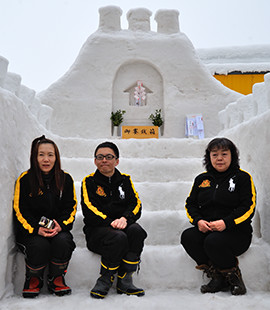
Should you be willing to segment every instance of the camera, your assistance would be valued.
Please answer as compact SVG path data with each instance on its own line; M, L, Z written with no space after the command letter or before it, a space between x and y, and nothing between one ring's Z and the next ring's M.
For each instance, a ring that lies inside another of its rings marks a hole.
M53 229L55 225L53 220L51 220L47 218L44 216L42 216L39 222L39 225L45 228L52 229Z

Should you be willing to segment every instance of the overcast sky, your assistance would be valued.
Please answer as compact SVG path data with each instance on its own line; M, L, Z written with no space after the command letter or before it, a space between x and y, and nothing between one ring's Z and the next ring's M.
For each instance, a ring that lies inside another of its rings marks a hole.
M45 89L62 76L71 66L78 54L83 44L90 35L97 30L99 22L98 8L109 5L117 5L124 11L121 18L122 28L127 29L126 13L132 8L143 7L152 11L151 22L151 30L156 31L156 24L154 17L157 10L162 9L177 9L179 13L180 30L186 34L196 48L204 48L261 44L270 44L270 36L269 32L270 26L270 0L135 0L31 0L0 0L0 55L8 59L9 63L8 71L18 73L22 78L22 84L37 91Z

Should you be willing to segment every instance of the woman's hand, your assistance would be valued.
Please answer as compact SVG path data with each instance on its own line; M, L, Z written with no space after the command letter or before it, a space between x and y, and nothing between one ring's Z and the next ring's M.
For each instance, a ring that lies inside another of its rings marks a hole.
M40 227L38 231L38 234L44 237L48 237L50 238L56 236L62 229L61 227L56 220L53 220L55 225L53 229L49 229L44 227Z
M119 218L121 219L115 219L111 224L112 227L116 229L121 229L121 230L126 228L127 224L127 219L124 217Z
M208 222L204 220L199 220L197 224L199 231L203 232L204 233L211 231L212 231L212 228L210 226L210 222Z
M209 224L212 231L220 231L220 232L226 229L226 225L224 221L222 220L219 220L211 222Z

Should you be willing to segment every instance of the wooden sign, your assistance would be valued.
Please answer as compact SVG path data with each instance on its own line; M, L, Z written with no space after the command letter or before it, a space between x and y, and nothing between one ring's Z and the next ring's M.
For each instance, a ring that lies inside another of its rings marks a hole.
M158 126L122 126L122 138L125 139L133 138L138 139L157 138L159 137L159 133Z

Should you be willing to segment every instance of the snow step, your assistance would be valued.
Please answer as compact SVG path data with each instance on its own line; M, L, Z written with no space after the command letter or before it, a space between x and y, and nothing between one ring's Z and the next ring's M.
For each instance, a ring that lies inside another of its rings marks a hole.
M195 269L195 262L188 257L181 245L153 246L146 245L142 254L139 275L135 273L133 277L134 281L137 285L147 289L153 289L157 288L162 289L197 289L199 293L199 288L202 283L209 281L201 272ZM268 280L270 275L268 266L267 247L258 241L253 242L249 250L239 257L240 267L244 281L248 289L255 291L264 291L268 290ZM95 254L84 248L76 248L71 259L66 277L67 282L71 287L82 288L88 287L91 290L99 274L100 266L100 256ZM16 294L20 294L23 286L25 270L24 263L24 257L21 253L17 253L15 260L15 267L16 269L14 283ZM255 267L260 266L260 268Z
M54 140L58 146L60 151L61 157L70 157L68 158L77 157L92 158L96 147L101 143L105 141L110 141L114 143L118 146L120 153L120 160L124 157L129 158L149 158L153 157L158 158L171 158L194 157L201 157L203 154L209 139L204 139L200 140L191 138L187 139L172 138L166 139L167 138L155 139L93 139L71 138L67 138L56 136Z
M163 159L151 158L143 159L139 158L135 159L125 158L122 157L118 167L121 172L131 175L132 181L135 182L151 182L192 181L196 175L203 171L202 162L201 158L171 158ZM75 182L76 181L82 181L83 178L96 170L96 167L91 159L85 158L62 158L62 166L64 170L71 174Z

